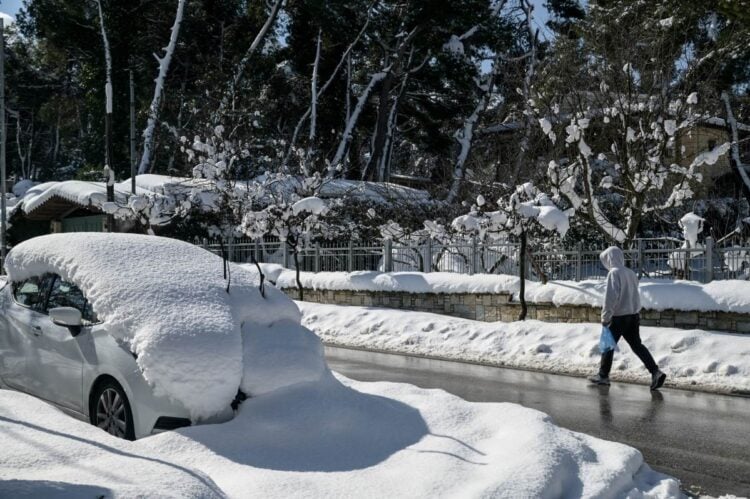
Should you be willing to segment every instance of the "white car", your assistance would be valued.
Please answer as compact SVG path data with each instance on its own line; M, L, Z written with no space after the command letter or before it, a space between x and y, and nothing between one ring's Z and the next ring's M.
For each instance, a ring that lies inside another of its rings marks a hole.
M8 277L0 280L0 385L42 398L68 413L122 438L134 439L192 424L221 422L232 418L238 404L247 396L257 396L283 386L328 375L320 339L301 325L299 308L281 291L271 286L262 289L259 276L191 244L168 238L130 234L75 233L40 236L14 246L4 264Z
M54 274L46 273L17 282L0 281L2 304L0 323L0 385L31 394L52 403L69 414L93 424L118 437L133 440L153 433L191 425L188 410L166 396L156 397L136 364L136 356L106 332L106 325L98 320L88 301L79 288ZM232 416L229 409L225 417Z

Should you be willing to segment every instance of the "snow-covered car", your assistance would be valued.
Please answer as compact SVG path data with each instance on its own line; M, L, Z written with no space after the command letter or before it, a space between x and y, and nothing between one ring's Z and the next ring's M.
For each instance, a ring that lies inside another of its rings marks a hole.
M253 357L242 350L254 341L242 339L246 331L263 332L282 321L293 350L295 338L314 345L317 338L299 325L299 311L291 300L273 287L259 292L257 275L230 264L226 280L222 259L194 245L166 238L121 234L61 234L34 238L13 248L4 264L9 278L0 282L0 385L34 395L121 438L133 439L195 423L218 422L232 418L232 408L245 393L263 391L256 380L243 384L243 379L254 367L242 364ZM293 381L293 368L276 382ZM326 371L324 363L312 370Z

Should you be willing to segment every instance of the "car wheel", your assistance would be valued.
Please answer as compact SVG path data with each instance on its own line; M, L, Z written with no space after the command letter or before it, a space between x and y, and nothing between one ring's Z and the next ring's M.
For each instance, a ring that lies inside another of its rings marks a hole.
M106 381L97 387L96 391L92 397L93 403L91 419L92 424L117 437L129 440L135 440L132 414L129 402L122 388L115 381Z

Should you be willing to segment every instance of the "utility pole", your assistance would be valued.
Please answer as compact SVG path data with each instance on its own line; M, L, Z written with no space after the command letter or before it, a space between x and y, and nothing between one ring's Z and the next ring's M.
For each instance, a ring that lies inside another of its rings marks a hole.
M131 67L129 70L129 87L130 109L130 151L131 173L131 191L134 196L136 193L136 153L135 120L135 108L133 72Z
M105 169L107 173L106 188L107 202L115 202L114 183L114 171L112 159L112 143L111 139L112 131L112 121L113 105L112 86L109 79L105 85L106 103L105 126L105 160L106 164ZM114 232L114 215L107 215L107 225L108 232Z
M112 154L112 145L111 141L112 127L113 99L112 74L112 62L109 42L105 27L101 0L97 0L98 9L101 33L104 49L106 68L105 99L106 99L105 118L105 158L106 190L107 202L111 203L115 203L115 175ZM114 232L114 215L110 214L107 217L107 232Z
M6 182L6 123L5 98L4 48L5 50L4 37L4 21L0 16L0 121L0 180L0 185L1 195L0 202L1 220L0 260L2 260L2 267L0 267L0 273L4 273L4 269L7 250L7 221L6 198L7 187Z

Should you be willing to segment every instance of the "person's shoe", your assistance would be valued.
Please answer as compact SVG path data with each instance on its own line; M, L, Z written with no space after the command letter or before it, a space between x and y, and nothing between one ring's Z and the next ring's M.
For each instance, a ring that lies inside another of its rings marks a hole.
M666 379L666 374L659 370L652 374L652 382L650 388L652 391L657 390L662 387Z
M589 377L588 380L593 383L599 385L604 385L608 386L610 385L610 381L608 376L601 376L600 374L596 374L596 375Z

